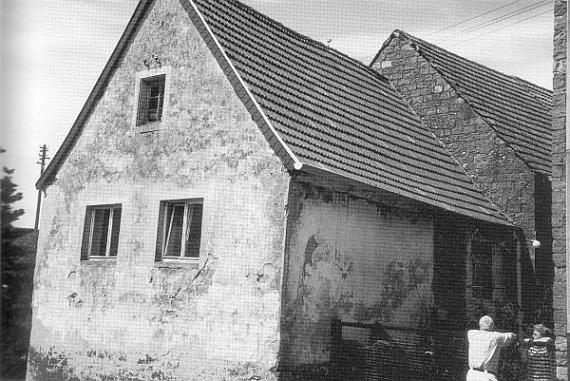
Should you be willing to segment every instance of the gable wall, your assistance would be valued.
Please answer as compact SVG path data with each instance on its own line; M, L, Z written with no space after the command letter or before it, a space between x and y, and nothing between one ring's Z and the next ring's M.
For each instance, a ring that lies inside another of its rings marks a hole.
M242 103L177 0L158 0L85 127L83 134L61 169L54 184L48 187L43 209L34 283L33 318L29 373L29 379L46 379L48 371L58 379L141 379L177 377L181 379L218 380L258 376L271 378L270 368L276 364L279 341L279 312L285 226L285 207L289 177ZM198 264L172 264L154 262L160 200L204 198L200 260ZM143 60L150 60L153 53L160 57L162 64L171 68L169 102L166 115L158 133L140 134L133 129L135 73L146 70ZM121 227L117 259L109 261L79 261L86 205L122 203Z
M412 45L409 39L401 34L396 34L383 49L372 67L387 78L409 104L427 127L440 139L448 151L459 163L485 195L512 219L524 232L528 250L534 262L535 251L530 244L535 234L537 211L535 201L535 176L526 165L494 132L490 127L459 95L454 89ZM551 243L548 236L542 240L542 248L548 256ZM547 279L547 269L539 264L538 272L542 271ZM549 300L548 292L544 297L545 302ZM538 211L543 214L547 211Z
M566 218L567 208L566 201L568 197L566 193L567 154L566 139L566 119L567 105L566 101L567 77L567 35L568 31L567 0L556 0L554 11L554 48L553 57L554 61L553 102L553 164L552 185L553 191L552 196L553 202L552 211L554 275L554 325L556 337L558 373L560 379L568 380L568 354L567 345L569 336L567 323L570 318L567 311L568 302L567 285L567 249L566 244L567 240L566 233L567 225Z

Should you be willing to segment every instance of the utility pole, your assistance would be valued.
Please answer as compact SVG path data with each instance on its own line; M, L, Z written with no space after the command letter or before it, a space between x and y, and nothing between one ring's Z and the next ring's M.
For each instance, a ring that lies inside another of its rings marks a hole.
M40 164L40 176L44 174L46 160L48 160L47 153L48 150L46 145L45 144L41 146L40 147L39 159L37 163L38 164ZM39 222L39 218L41 207L41 189L38 190L36 212L34 230L38 230Z

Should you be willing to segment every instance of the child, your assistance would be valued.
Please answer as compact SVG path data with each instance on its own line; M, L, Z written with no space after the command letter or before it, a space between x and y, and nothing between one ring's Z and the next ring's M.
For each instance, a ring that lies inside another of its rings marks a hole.
M554 347L553 341L550 336L550 330L542 324L533 325L533 335L532 339L525 339L528 345L527 360L527 381L551 381L555 380L555 370Z

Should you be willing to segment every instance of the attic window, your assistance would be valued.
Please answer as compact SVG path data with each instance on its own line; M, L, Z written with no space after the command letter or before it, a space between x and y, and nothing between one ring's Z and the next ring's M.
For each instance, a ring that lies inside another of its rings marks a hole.
M118 246L122 205L99 205L97 206L88 206L86 212L81 253L81 260L87 260L93 258L116 258L118 250Z
M159 261L165 259L190 259L199 257L201 235L203 204L200 198L199 200L190 200L162 201L160 205L156 252L156 260Z
M166 75L160 75L141 79L140 84L137 118L137 126L141 126L147 124L155 122L160 122L162 119L164 104Z

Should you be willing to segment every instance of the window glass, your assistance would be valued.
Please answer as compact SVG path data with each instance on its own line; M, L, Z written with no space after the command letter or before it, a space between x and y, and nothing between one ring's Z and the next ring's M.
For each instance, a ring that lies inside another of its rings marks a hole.
M180 256L182 244L182 235L184 219L184 204L180 205L169 205L167 208L167 227L166 231L165 256Z
M165 75L160 75L160 76L142 79L140 83L139 98L137 114L137 125L143 125L149 123L161 121L162 117L165 91Z
M117 257L120 228L121 207L117 205L111 206L88 206L86 212L81 255L81 259L88 259L91 257Z
M202 203L194 200L186 201L162 201L160 207L160 212L157 243L157 250L156 259L159 260L166 257L171 258L198 258L200 249L202 214L203 208Z

